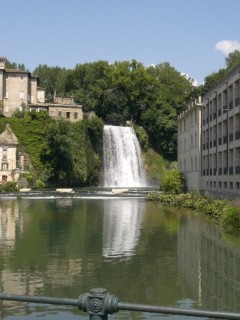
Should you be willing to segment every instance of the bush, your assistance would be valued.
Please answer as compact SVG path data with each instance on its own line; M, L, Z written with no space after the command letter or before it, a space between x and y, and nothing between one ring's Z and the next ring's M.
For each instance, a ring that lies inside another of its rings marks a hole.
M45 183L40 179L39 178L36 182L36 187L37 189L41 189L45 188Z
M177 169L174 169L167 171L167 173L162 177L160 185L161 186L161 190L167 193L177 194L180 193L181 189L182 181L180 171Z
M7 182L0 186L0 192L14 192L18 191L17 184L17 182L13 182L13 181L11 182Z
M223 213L222 216L220 220L223 227L227 232L236 232L240 230L240 208L238 207L231 206L227 206L223 209Z

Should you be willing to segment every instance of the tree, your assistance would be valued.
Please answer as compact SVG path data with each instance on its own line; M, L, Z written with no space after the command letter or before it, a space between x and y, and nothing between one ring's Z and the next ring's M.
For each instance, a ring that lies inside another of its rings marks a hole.
M240 65L240 51L236 50L235 51L229 54L227 58L226 56L225 62L227 70L230 71L234 69L239 63Z

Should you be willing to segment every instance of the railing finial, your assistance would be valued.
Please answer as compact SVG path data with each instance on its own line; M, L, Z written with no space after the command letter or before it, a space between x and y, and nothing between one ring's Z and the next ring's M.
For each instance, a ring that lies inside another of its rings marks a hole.
M84 311L88 313L90 315L90 319L93 320L107 320L107 316L108 314L112 314L118 311L118 305L119 299L115 296L110 294L107 290L108 289L100 288L95 288L90 290L90 292L82 294L79 297L79 309Z

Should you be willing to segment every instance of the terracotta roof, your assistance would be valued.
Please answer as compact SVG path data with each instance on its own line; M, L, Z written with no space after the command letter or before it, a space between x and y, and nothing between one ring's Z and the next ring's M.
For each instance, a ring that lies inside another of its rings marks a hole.
M10 128L9 124L7 124L5 130L5 131L0 134L0 145L7 145L18 144L18 142L17 138Z

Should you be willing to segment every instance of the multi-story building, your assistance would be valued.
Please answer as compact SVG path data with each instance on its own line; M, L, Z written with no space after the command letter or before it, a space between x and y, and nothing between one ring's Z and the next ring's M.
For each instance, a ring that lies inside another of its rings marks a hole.
M83 115L82 106L74 103L73 97L57 97L55 93L53 103L45 103L45 90L38 86L39 81L38 77L31 75L31 72L14 69L5 69L6 58L0 56L0 114L10 118L16 110L22 111L24 107L31 111L34 110L38 112L41 110L48 112L50 116L56 119L66 118L72 122L78 121L83 119Z
M21 110L26 107L32 104L43 103L45 102L45 95L44 90L38 87L38 77L32 76L30 72L21 70L13 69L6 69L5 66L6 58L0 56L0 113L7 117L11 117L13 113L17 110Z
M189 191L200 190L201 188L200 174L201 162L201 106L202 108L201 97L191 103L186 110L179 115L178 120L178 161L179 169L183 174L186 181L186 186Z
M10 125L7 125L5 131L3 131L0 135L0 174L1 174L0 178L0 182L12 181L16 180L16 161L17 157L16 157L18 142L17 138L11 130L9 126Z
M179 169L185 175L188 190L196 189L216 196L220 198L234 198L239 196L240 192L240 64L235 69L228 74L220 83L203 96L202 103L194 103L178 117L178 157ZM196 112L196 123L195 120L194 112Z
M211 90L203 97L202 117L202 168L201 172L202 180L202 189L220 197L232 198L240 195L240 65L239 65L231 72L215 87Z

